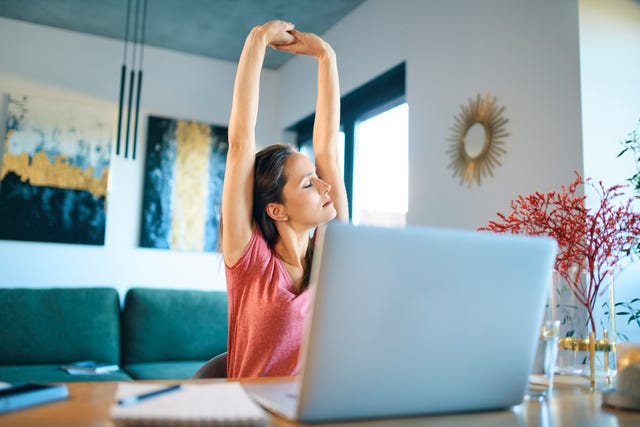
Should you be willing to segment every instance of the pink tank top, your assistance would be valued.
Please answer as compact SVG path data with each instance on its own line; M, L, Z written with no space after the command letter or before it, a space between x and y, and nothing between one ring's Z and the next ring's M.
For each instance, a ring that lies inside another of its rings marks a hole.
M291 278L282 260L270 249L257 226L253 232L249 243L241 257L234 266L225 268L228 294L229 326L227 372L229 378L273 376L289 376L298 374L298 357L306 319L311 299L311 293L308 289L298 295L294 292Z

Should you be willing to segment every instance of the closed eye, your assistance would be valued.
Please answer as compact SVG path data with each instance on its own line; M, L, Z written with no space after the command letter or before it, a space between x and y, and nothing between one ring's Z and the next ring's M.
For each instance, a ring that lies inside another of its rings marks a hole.
M303 189L307 189L313 187L315 183L314 181L319 178L312 172L308 172L310 173L306 173L300 181Z

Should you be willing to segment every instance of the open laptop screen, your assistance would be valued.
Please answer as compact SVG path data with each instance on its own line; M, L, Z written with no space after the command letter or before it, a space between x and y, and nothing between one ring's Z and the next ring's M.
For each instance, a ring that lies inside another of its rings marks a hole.
M522 402L534 355L556 248L553 239L423 227L385 228L358 226L333 222L319 233L311 274L311 285L316 289L313 311L301 355L303 366L297 418L307 421L378 417L502 408Z

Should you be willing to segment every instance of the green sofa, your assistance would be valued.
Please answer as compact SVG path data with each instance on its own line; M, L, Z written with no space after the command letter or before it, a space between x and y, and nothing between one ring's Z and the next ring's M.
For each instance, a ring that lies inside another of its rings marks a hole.
M114 288L0 288L0 382L38 382L105 381L141 379L190 379L199 368L211 358L227 350L227 292L135 287L128 290L121 306L119 295ZM120 370L106 374L94 375L71 375L59 368L61 364L83 360L91 360L119 364Z

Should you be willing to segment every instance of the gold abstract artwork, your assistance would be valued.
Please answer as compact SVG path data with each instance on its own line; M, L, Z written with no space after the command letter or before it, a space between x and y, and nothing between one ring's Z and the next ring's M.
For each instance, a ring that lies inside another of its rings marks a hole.
M102 168L101 176L93 177L94 168L90 167L84 170L70 163L68 156L64 155L55 156L52 163L45 152L37 152L31 158L27 153L11 154L7 148L9 138L12 131L9 131L4 143L4 154L2 158L2 166L0 170L0 181L10 172L14 172L22 182L28 182L34 186L46 186L64 189L86 190L97 198L106 196L108 181L108 167Z
M203 251L204 247L204 240L198 237L204 235L205 227L206 206L208 187L206 182L202 182L203 177L208 176L208 170L210 146L210 127L205 124L196 122L178 121L176 133L177 140L175 169L174 194L172 206L173 218L171 226L171 247L182 248L186 250Z
M0 238L18 240L90 244L104 244L110 155L113 131L113 114L109 109L95 105L28 95L12 95L5 96L6 114L5 126L7 130L0 147Z
M227 128L194 121L148 116L147 138L140 246L151 248L204 252L217 250L217 246L222 186L226 161L227 141Z

